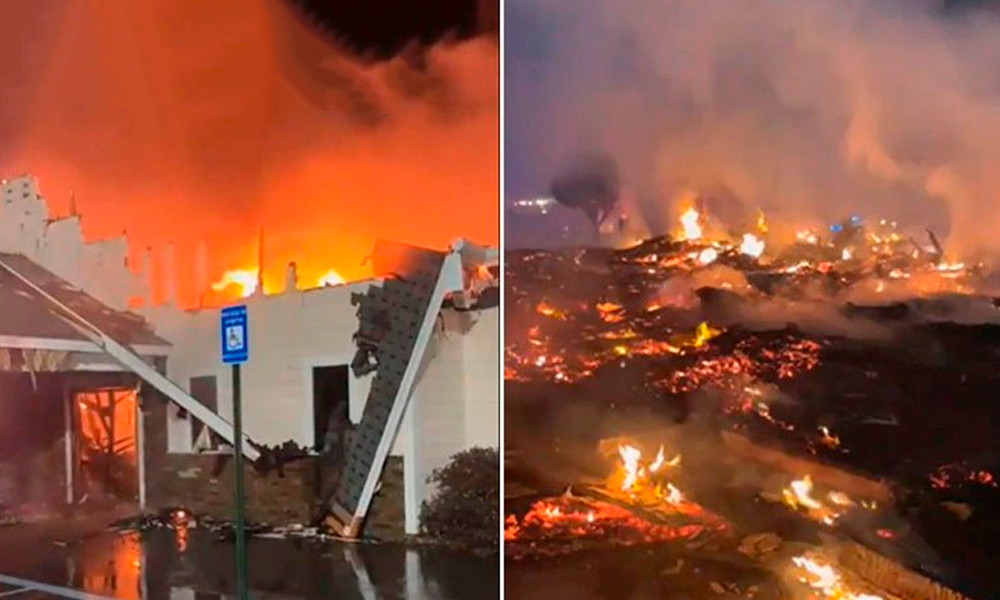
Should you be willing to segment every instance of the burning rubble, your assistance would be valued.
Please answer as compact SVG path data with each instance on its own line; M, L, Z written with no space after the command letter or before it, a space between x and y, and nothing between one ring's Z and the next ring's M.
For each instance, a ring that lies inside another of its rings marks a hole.
M618 464L606 481L593 485L584 485L569 489L562 496L538 500L520 519L510 514L505 523L504 537L508 553L517 552L522 546L535 547L547 543L554 546L569 541L579 544L591 541L626 545L676 541L689 541L707 533L723 533L728 526L724 521L688 498L671 481L671 472L680 467L681 454L668 459L662 445L652 458L644 458L641 449L624 443L617 448Z
M748 445L740 460L767 465L759 481L739 470L717 481L704 481L706 471L732 472L732 444L694 454L680 446L619 444L615 473L598 486L570 480L570 494L540 497L506 520L509 557L601 545L687 542L692 532L718 540L709 545L729 548L725 531L742 536L760 525L750 506L768 505L769 518L797 523L795 531L859 539L917 569L978 591L975 573L991 572L989 558L961 564L969 551L947 541L960 517L967 545L981 543L976 527L998 530L996 460L990 388L1000 383L995 355L1000 343L998 303L988 294L991 274L984 263L952 259L933 232L912 232L895 222L851 217L824 229L782 230L762 213L744 231L721 232L694 203L679 214L676 234L639 241L624 249L594 248L508 252L505 366L507 414L573 414L585 402L603 417L585 430L560 424L551 458L570 464L593 464L596 458L578 458L583 440L628 434L636 419L660 418L716 435L738 434ZM877 586L855 583L850 571L810 554L816 539L800 553L786 557L782 577L822 598L865 600L892 597ZM533 422L526 433L509 424L508 445L527 444L545 428ZM961 430L965 435L928 447L927 438ZM680 451L695 462L695 469L680 468Z

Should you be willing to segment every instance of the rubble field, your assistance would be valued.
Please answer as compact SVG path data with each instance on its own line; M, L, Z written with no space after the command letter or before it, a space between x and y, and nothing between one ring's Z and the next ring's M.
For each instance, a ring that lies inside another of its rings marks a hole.
M681 234L645 240L625 249L588 248L507 252L505 279L506 558L509 569L526 577L593 560L588 571L614 570L615 556L642 555L623 570L652 571L646 586L724 597L853 599L999 597L1000 584L993 575L1000 566L1000 403L995 401L1000 375L1000 313L987 264L949 260L934 234L912 235L883 220L869 225L854 217L823 232L804 230L782 244L770 238L763 220L751 234L708 237L688 214Z

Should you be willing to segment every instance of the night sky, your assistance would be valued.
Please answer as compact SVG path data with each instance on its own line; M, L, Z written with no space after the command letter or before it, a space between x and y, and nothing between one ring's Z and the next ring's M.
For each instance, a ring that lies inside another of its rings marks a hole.
M320 28L329 36L357 52L380 58L393 56L415 40L427 46L450 34L464 40L478 34L481 28L481 13L487 11L480 0L439 0L420 2L412 0L368 0L364 1L320 0L285 0L308 22Z

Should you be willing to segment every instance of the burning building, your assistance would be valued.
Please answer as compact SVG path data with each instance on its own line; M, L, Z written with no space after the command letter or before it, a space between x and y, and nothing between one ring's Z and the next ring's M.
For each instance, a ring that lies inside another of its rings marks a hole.
M431 472L464 448L497 446L499 293L496 250L459 241L443 252L383 241L373 251L374 276L366 280L301 289L292 264L283 293L268 294L259 286L241 300L247 307L255 353L243 369L244 454L254 464L248 480L249 518L274 523L302 523L331 510L342 534L358 535L365 518L398 533L419 531L420 504L435 492L425 483ZM78 215L51 220L34 178L22 177L3 183L0 217L0 348L5 391L0 451L0 491L7 505L41 501L60 503L107 495L149 507L187 506L192 510L223 517L231 514L231 378L218 356L218 310L206 307L184 310L173 305L144 302L140 315L126 310L135 297L146 298L148 272L137 272L127 262L127 239L84 243Z

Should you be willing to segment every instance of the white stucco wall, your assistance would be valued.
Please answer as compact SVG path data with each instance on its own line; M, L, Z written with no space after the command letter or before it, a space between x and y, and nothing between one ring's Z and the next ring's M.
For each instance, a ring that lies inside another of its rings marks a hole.
M444 466L453 455L472 446L499 447L499 308L478 311L443 310L416 379L408 408L390 454L404 457L407 532L418 532L419 506L436 491L425 482L434 469ZM250 357L242 370L244 429L253 440L271 445L291 440L306 447L313 444L312 388L311 368L320 365L349 364L355 354L356 308L350 304L351 292L364 292L369 281L336 287L247 299ZM219 361L218 310L184 312L163 306L146 311L158 333L174 344L168 362L168 376L180 385L187 386L191 377L214 375L218 383L219 413L231 417L231 369ZM191 452L190 424L171 408L168 423L168 451ZM350 414L353 422L361 420L372 377L356 378L350 376Z
M245 432L257 442L273 445L291 440L305 447L313 444L313 397L311 371L314 366L350 364L356 350L352 336L357 329L356 308L350 304L350 293L365 291L371 282L358 282L354 284L245 299L249 322L250 359L242 366L242 395ZM215 375L218 385L218 410L231 419L232 409L231 369L219 360L218 310L181 311L167 307L156 307L145 312L160 334L174 345L168 360L168 376L184 388L192 377ZM359 420L372 377L356 378L351 374L349 390L352 420ZM186 421L174 418L169 425L168 449L173 452L190 451L190 428Z
M442 318L430 344L411 398L409 414L403 425L410 428L413 443L407 447L406 466L407 505L418 506L436 491L426 481L434 470L445 465L453 455L473 446L498 447L499 427L499 308L480 311L442 311ZM407 513L407 533L416 533L419 525L416 517Z
M499 448L499 438L500 388L501 382L499 346L500 308L495 308L473 313L474 324L463 338L464 375L466 390L464 395L465 405L465 415L466 447L477 446Z
M0 186L0 251L23 254L43 267L117 310L126 308L131 297L146 295L142 280L129 269L127 262L128 247L125 237L89 242L84 240L79 217L71 216L51 221L46 202L39 192L37 180L27 175L3 182Z

